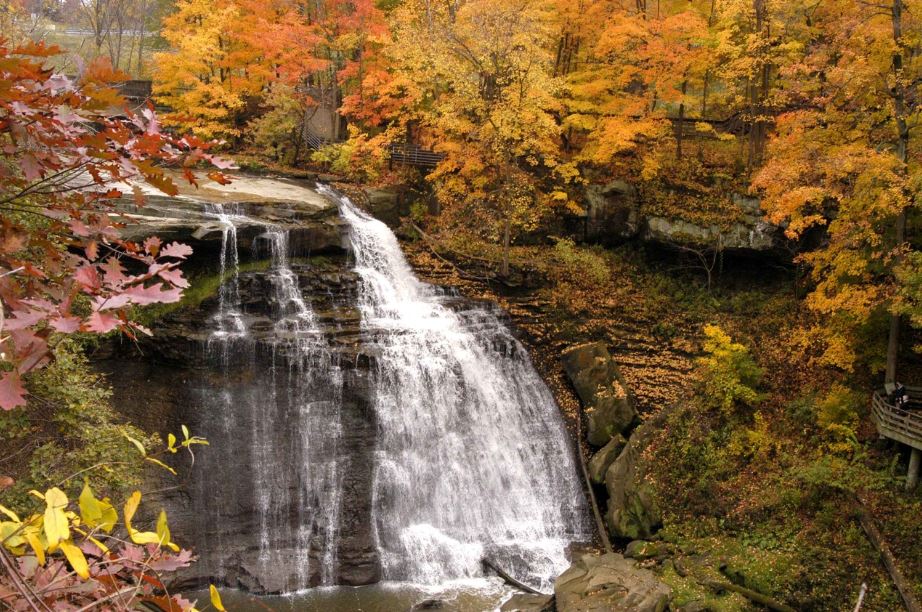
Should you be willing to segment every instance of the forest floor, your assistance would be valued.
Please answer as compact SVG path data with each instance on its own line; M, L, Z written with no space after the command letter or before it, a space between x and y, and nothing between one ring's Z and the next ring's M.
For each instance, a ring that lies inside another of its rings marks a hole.
M807 320L792 268L771 262L731 261L711 292L704 286L703 277L670 254L650 247L627 245L615 249L585 248L571 244L513 248L511 282L497 282L495 272L498 255L495 247L472 238L421 236L411 228L403 245L413 266L426 282L455 288L467 297L495 302L507 312L568 418L571 432L580 428L580 406L558 359L563 348L584 342L605 341L633 390L642 413L648 415L668 406L678 407L652 448L652 479L665 503L664 527L659 537L685 559L717 577L765 593L801 610L852 610L863 582L869 586L863 610L899 610L902 603L877 553L859 526L859 494L882 531L917 595L922 597L922 545L918 539L922 492L904 493L900 476L905 474L905 453L878 440L867 410L871 379L850 378L853 391L837 383L842 376L814 365L809 348L798 345L796 329ZM716 324L749 348L764 372L764 399L756 408L729 419L693 408L690 400L696 392L694 369L703 324ZM740 594L709 592L663 555L646 562L674 587L678 604L698 602L714 610L746 610L752 607ZM848 436L827 429L822 417L829 396L841 391L857 408Z

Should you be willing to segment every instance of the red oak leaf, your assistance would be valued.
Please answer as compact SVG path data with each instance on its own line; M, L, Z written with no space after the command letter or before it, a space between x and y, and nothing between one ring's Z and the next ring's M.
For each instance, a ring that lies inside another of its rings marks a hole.
M8 411L13 409L26 403L25 397L26 391L22 385L19 373L14 371L4 373L0 378L0 409Z

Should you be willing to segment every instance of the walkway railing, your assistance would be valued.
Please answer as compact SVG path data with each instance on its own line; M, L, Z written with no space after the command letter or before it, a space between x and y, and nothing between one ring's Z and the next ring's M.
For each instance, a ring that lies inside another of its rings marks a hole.
M906 410L890 403L886 395L879 391L874 393L872 400L872 417L880 435L900 442L917 449L922 450L922 412ZM907 387L910 398L922 398L922 388L916 387Z
M392 143L389 148L391 166L395 163L420 167L434 168L445 157L444 154L425 149L416 144L410 143Z

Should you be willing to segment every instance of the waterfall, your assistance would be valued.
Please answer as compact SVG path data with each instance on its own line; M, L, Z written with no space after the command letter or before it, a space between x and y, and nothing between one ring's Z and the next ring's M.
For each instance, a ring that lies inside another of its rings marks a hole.
M220 221L222 236L219 264L222 283L219 289L219 303L218 312L215 316L217 328L213 334L218 337L228 336L243 336L246 331L239 310L240 301L238 276L239 270L239 256L237 244L237 230L235 222L235 217L239 219L241 215L227 211L223 208L218 206L209 206L208 213Z
M318 190L338 202L342 219L347 223L360 284L359 299L363 330L375 348L373 405L377 421L372 521L384 579L432 584L482 575L480 560L486 556L523 581L547 590L556 576L567 567L566 548L571 542L588 539L583 495L579 484L574 456L554 398L533 367L527 353L493 311L477 305L459 311L448 306L449 297L416 279L390 229L323 185Z
M338 409L342 382L341 371L317 324L312 308L299 285L299 275L290 263L288 231L218 207L209 213L221 223L220 283L217 308L206 345L206 356L221 374L216 380L210 380L201 388L201 411L209 416L204 433L212 442L208 453L202 453L208 480L199 482L196 496L206 507L202 514L210 529L222 533L221 524L241 519L227 503L213 500L217 492L234 500L252 498L255 558L245 566L253 576L284 575L276 582L286 591L333 584L336 570L342 473L340 444L341 428ZM261 226L263 231L254 239L255 258L269 256L269 269L249 275L240 271L237 236L240 225ZM260 284L260 302L242 302L240 287L243 282Z

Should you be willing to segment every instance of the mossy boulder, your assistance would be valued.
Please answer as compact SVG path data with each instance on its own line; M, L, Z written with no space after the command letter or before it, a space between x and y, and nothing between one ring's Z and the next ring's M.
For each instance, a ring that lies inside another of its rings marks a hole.
M364 188L367 210L376 218L382 221L390 227L395 228L399 226L402 218L410 214L410 201L405 195L405 189L399 186L372 188Z
M664 559L672 553L671 547L667 544L663 542L640 540L632 540L626 547L623 555L627 558L634 559L639 561L651 559Z
M587 423L587 439L590 444L599 447L605 446L613 437L626 431L633 422L636 416L633 399L616 363L603 342L597 342L575 346L564 351L562 355L562 362L565 370L583 404Z
M650 467L648 459L644 454L663 419L660 415L641 424L635 431L618 457L609 467L605 476L605 485L609 495L608 508L605 518L610 532L615 537L629 539L646 539L651 537L662 524L662 515L656 492L646 478Z
M627 440L619 434L614 437L601 449L594 454L591 458L588 465L589 474L592 481L597 484L602 484L605 479L605 475L608 469L617 458L627 444Z
M556 604L558 612L662 612L666 610L671 598L671 589L659 580L653 572L638 567L636 563L617 553L610 553L600 556L589 554L583 556L555 581Z

